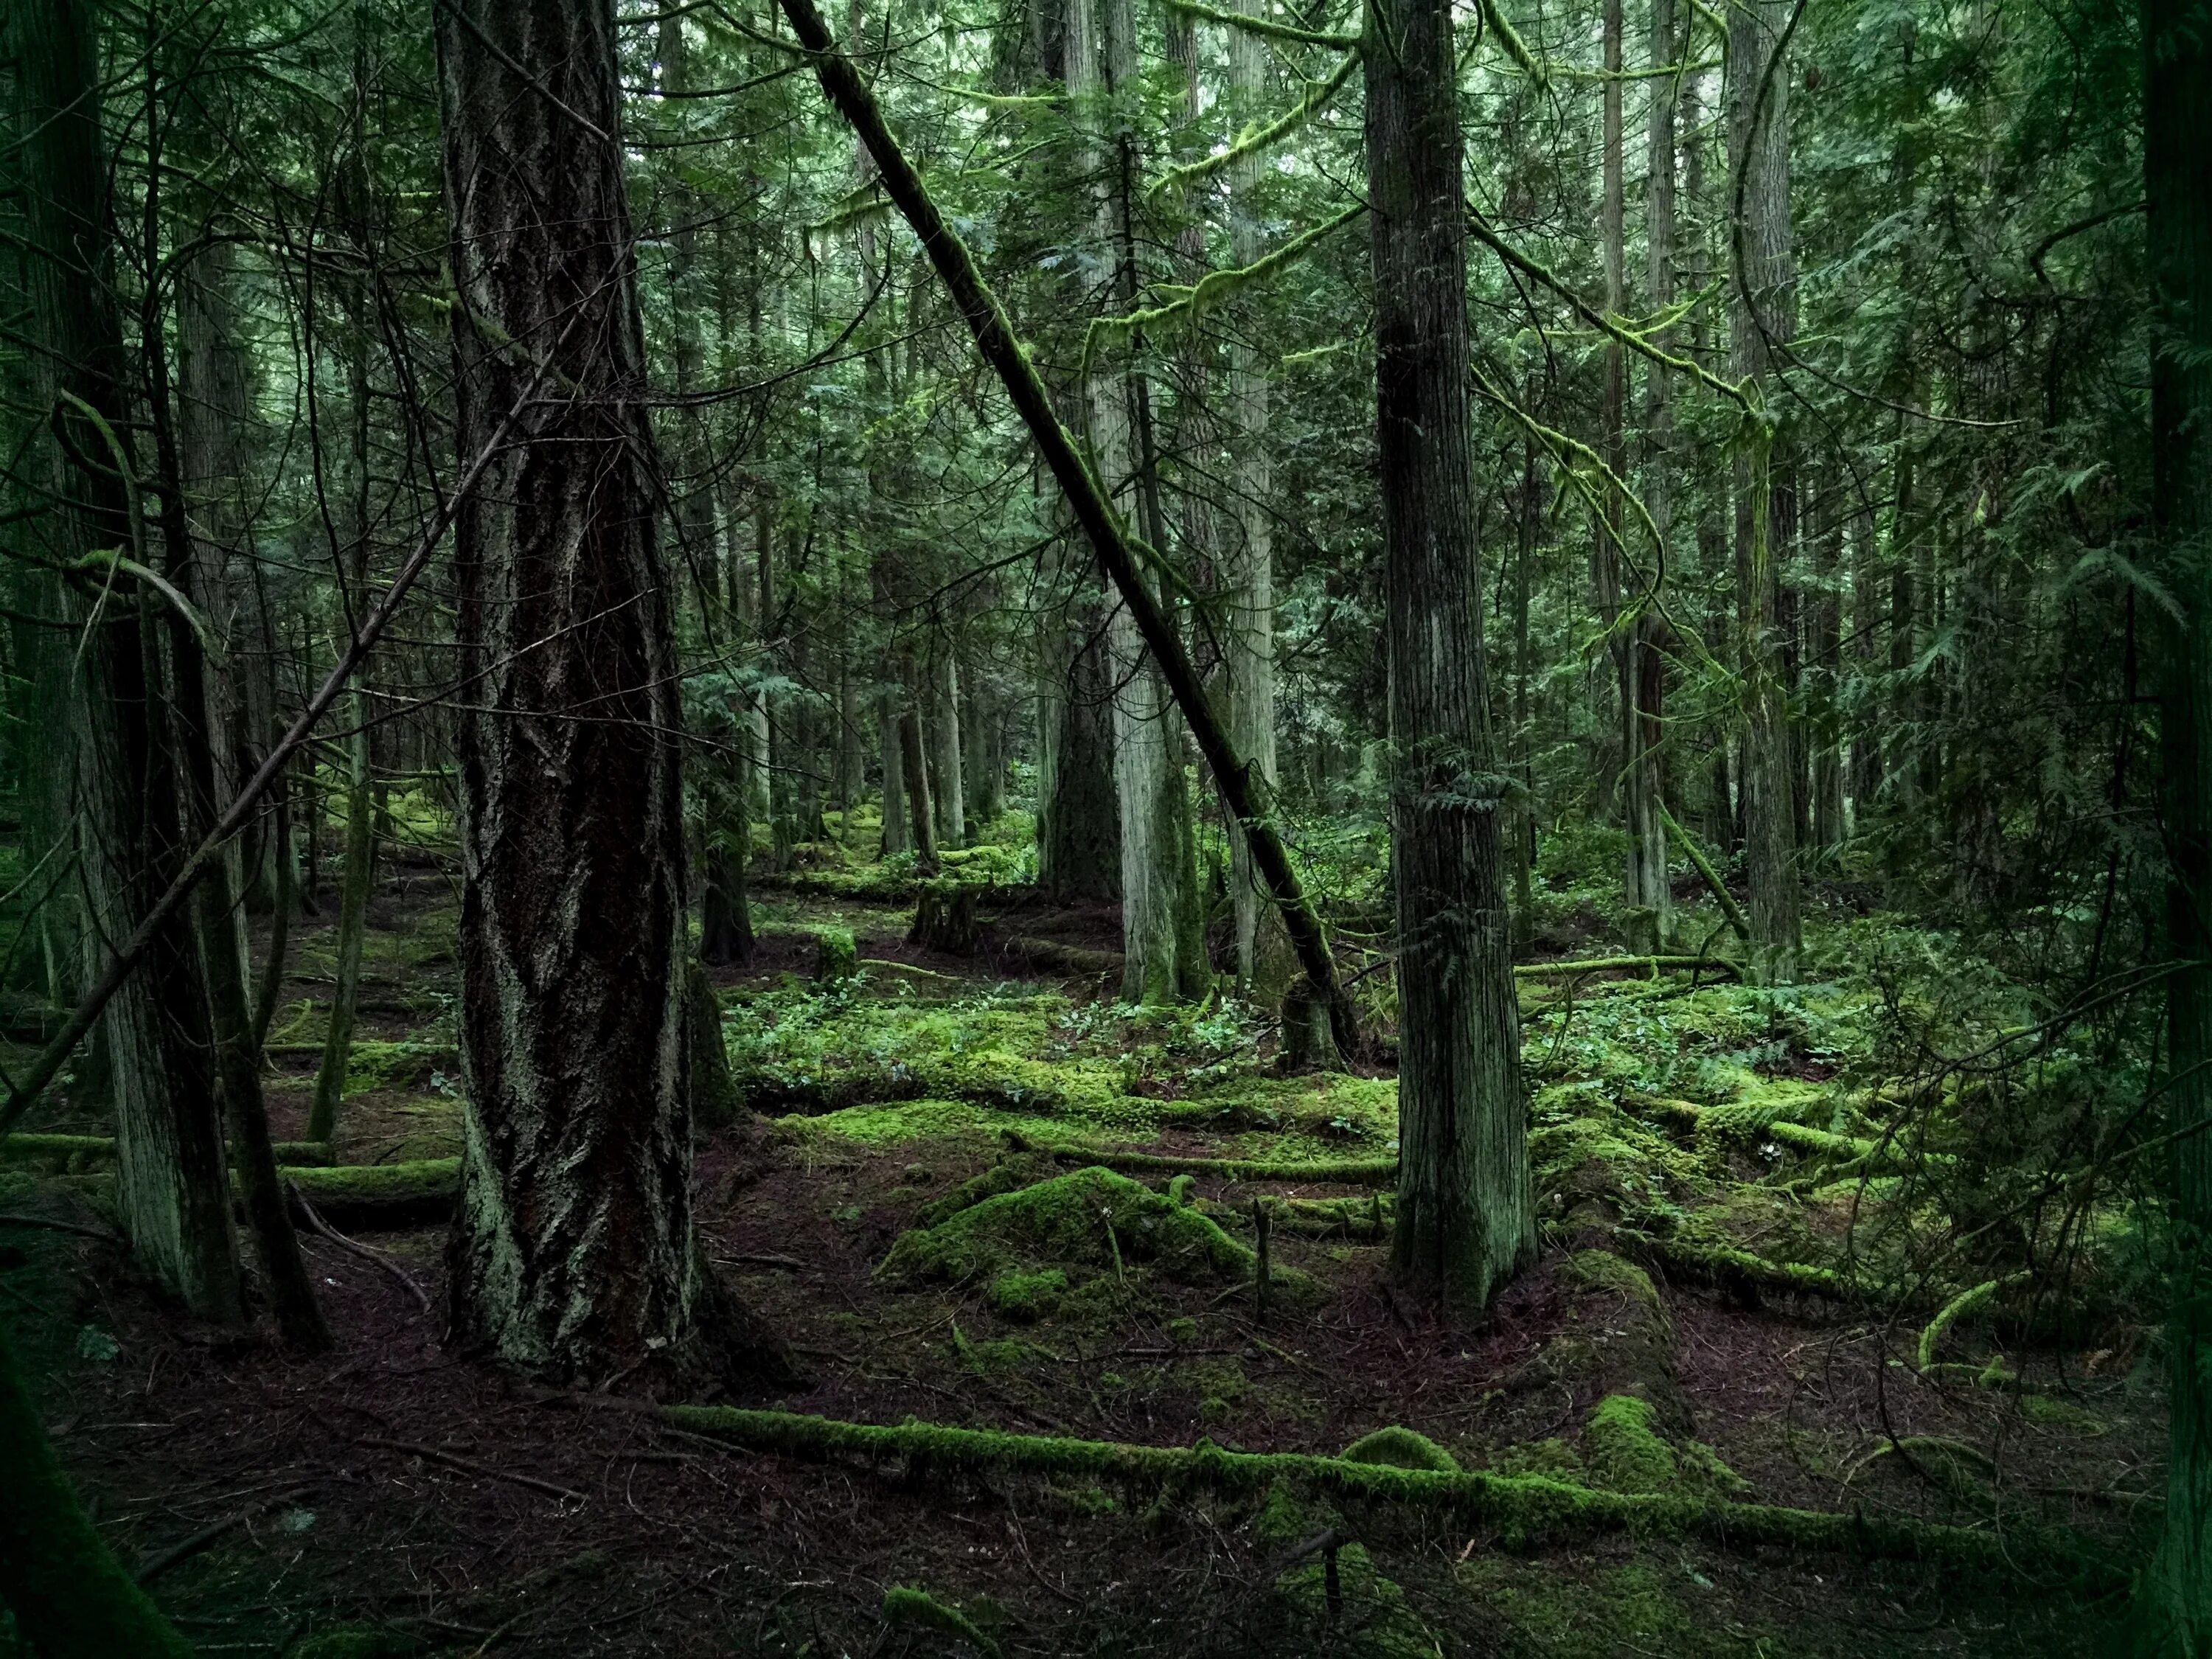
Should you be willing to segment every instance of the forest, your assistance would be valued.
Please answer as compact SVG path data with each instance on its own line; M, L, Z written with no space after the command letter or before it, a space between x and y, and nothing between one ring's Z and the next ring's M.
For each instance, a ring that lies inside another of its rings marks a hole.
M2212 0L4 0L0 19L0 1657L619 1656L1880 1659L1881 1655L2212 1656Z

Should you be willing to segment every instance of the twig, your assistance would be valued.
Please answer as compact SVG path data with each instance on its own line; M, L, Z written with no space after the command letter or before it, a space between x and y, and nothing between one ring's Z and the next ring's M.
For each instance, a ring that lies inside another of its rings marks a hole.
M121 1239L112 1230L62 1219L9 1212L0 1214L0 1225L8 1225L68 1233L109 1243L122 1243Z
M358 1445L404 1453L446 1465L461 1472L517 1485L567 1502L583 1503L584 1494L532 1476L486 1466L428 1445L376 1437L362 1437L354 1442Z
M285 1182L290 1198L315 1232L350 1253L372 1262L396 1279L410 1291L426 1316L433 1312L431 1299L420 1285L386 1255L362 1244L337 1231L320 1216L294 1182Z

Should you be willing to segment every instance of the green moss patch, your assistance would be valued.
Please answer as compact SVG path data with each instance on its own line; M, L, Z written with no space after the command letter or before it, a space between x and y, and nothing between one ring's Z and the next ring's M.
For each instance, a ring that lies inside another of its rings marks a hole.
M893 1279L939 1278L961 1285L1020 1262L1036 1261L1119 1267L1128 1261L1151 1262L1176 1279L1194 1279L1246 1277L1254 1271L1254 1254L1205 1217L1123 1176L1096 1167L984 1200L933 1227L908 1231L896 1241L878 1271Z
M1340 1455L1347 1462L1455 1474L1462 1467L1449 1451L1428 1437L1403 1426L1387 1426L1359 1437L1345 1449Z

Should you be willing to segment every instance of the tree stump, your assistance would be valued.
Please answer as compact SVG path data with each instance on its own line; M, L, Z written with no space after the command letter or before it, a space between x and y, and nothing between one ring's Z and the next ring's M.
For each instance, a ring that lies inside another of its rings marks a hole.
M915 917L907 943L958 956L974 955L977 943L976 888L972 884L948 879L926 881L920 885Z
M743 1110L743 1101L731 1072L722 1036L720 1006L705 964L695 957L687 962L685 971L685 1040L689 1048L693 1121L697 1129L720 1128L736 1121Z

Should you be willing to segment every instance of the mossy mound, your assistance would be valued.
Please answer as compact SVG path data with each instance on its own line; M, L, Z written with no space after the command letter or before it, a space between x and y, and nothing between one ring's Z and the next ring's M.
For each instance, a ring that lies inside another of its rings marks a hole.
M1583 1203L1597 1200L1621 1211L1651 1207L1702 1184L1707 1174L1699 1159L1650 1124L1628 1114L1591 1085L1547 1088L1538 1095L1533 1113L1529 1152L1538 1198L1554 1213L1565 1213Z
M1413 1469L1426 1469L1446 1473L1459 1473L1461 1466L1449 1452L1426 1437L1401 1426L1386 1426L1362 1437L1348 1445L1340 1455L1348 1462Z
M1101 1168L1091 1168L981 1200L935 1226L908 1231L896 1241L878 1271L892 1279L939 1278L962 1285L1024 1261L1115 1267L1129 1261L1151 1262L1174 1277L1188 1280L1245 1278L1254 1272L1255 1255L1208 1218L1127 1177Z
M994 1310L1008 1318L1028 1322L1049 1316L1060 1304L1070 1287L1066 1273L1054 1267L1030 1272L1012 1268L1000 1273L990 1282L985 1298Z
M1593 1409L1584 1431L1584 1455L1592 1484L1603 1489L1630 1494L1676 1493L1734 1498L1748 1490L1748 1485L1710 1447L1699 1442L1671 1443L1660 1433L1658 1414L1650 1401L1633 1395L1618 1394L1607 1396Z
M1366 1547L1349 1542L1329 1553L1333 1559L1318 1556L1294 1565L1278 1577L1276 1587L1305 1620L1329 1630L1328 1651L1368 1659L1433 1659L1441 1651L1437 1638L1413 1611L1401 1586L1378 1571Z

